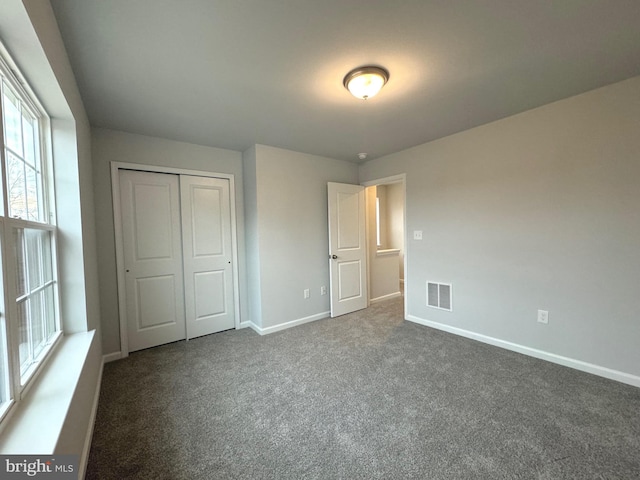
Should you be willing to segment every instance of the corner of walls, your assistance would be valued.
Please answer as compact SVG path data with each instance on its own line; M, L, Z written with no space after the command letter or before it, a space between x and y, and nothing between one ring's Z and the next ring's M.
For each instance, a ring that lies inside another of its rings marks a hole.
M108 354L121 351L120 332L117 290L117 280L115 256L115 234L113 225L108 223L103 219L111 219L112 224L114 216L111 189L110 166L108 161L101 161L102 153L106 147L106 139L100 134L104 130L92 128L91 134L93 188L95 201L94 206L96 218L97 256L100 290L100 308L101 326L100 330L104 353Z
M255 212L253 238L254 261L252 277L255 292L261 297L255 301L255 307L260 309L260 322L257 326L267 333L284 324L291 325L321 316L326 317L329 310L329 296L320 294L321 286L329 286L327 195L327 182L357 183L357 165L349 162L262 145L255 147L255 168L253 157L246 159L255 175L250 181L255 183ZM303 298L303 289L310 289L310 299Z
M55 160L54 179L56 194L56 205L58 234L58 247L60 286L60 306L64 329L68 333L76 333L89 330L88 305L85 288L84 244L80 192L79 185L78 144L75 133L75 121L52 119L53 152ZM92 319L92 324L99 319Z
M260 329L262 325L262 318L260 278L260 255L258 237L258 219L257 166L256 159L258 146L254 145L245 151L242 156L243 168L245 223L247 270L248 315L246 320L253 329Z
M640 77L636 77L361 164L359 172L361 182L406 173L407 283L408 317L430 320L432 326L445 326L453 333L487 339L504 348L514 345L530 356L542 351L548 360L560 359L570 366L588 365L590 372L619 379L640 377L640 333L636 324L640 301L635 290L640 263L635 239L640 238L640 220L638 216L640 165L637 160L640 143L637 127L640 121ZM426 280L452 282L454 311L439 311L426 306ZM549 310L549 323L545 325L536 322L537 309ZM413 240L410 231L424 230L424 240Z
M99 339L101 336L98 262L95 205L94 196L90 125L88 121L77 125L78 139L78 157L79 165L78 170L80 185L80 216L82 224L83 256L87 318L87 329L97 329Z

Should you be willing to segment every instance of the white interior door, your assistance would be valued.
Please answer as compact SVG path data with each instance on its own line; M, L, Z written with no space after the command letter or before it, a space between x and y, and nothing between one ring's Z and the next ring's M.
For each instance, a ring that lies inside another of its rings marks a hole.
M328 183L329 248L330 266L330 289L331 317L342 315L367 307L368 300L367 291L367 274L365 228L365 202L364 187L356 185L333 183Z
M120 170L120 198L125 276L126 310L128 337L128 351L134 351L186 338L185 329L179 185L179 176L127 170Z
M235 323L232 264L232 243L229 180L223 179L181 175L180 181L182 216L185 300L187 334L187 338L192 338L234 328Z

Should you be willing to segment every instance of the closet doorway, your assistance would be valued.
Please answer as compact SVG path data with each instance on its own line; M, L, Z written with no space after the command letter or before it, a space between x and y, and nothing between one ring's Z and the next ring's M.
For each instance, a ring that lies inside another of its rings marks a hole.
M233 204L233 178L204 176L199 172L171 171L150 171L121 165L113 165L114 209L122 354L179 340L188 339L238 327L237 276L235 242L235 218Z

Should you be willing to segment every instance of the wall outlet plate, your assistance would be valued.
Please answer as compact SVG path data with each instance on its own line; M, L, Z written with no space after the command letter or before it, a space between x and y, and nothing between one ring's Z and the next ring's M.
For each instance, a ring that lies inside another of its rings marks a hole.
M423 232L420 230L416 230L413 232L413 236L414 240L422 240L423 236Z
M304 289L303 294L304 298L306 299L310 298L310 290L308 289Z
M327 293L327 291L326 286L321 286L320 289L320 294L322 295L326 295Z
M537 320L539 323L548 324L549 316L549 312L545 310L538 310L538 315Z

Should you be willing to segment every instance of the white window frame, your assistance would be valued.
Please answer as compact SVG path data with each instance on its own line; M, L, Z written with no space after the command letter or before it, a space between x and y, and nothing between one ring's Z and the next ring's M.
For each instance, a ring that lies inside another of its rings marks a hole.
M6 347L9 382L6 402L0 405L0 430L14 411L17 404L25 397L37 378L51 358L53 353L63 337L63 331L60 313L57 232L55 210L55 192L53 178L53 166L50 118L20 73L4 46L0 42L0 75L17 95L29 114L37 120L38 125L41 178L40 186L42 190L41 207L46 223L30 220L9 217L4 132L2 120L0 115L0 167L2 187L2 202L4 207L0 212L0 246L2 273L0 280L2 287L0 291L0 340ZM20 370L19 339L19 325L17 317L17 267L14 240L14 229L33 229L50 232L54 311L55 315L55 331L35 360L21 376Z

